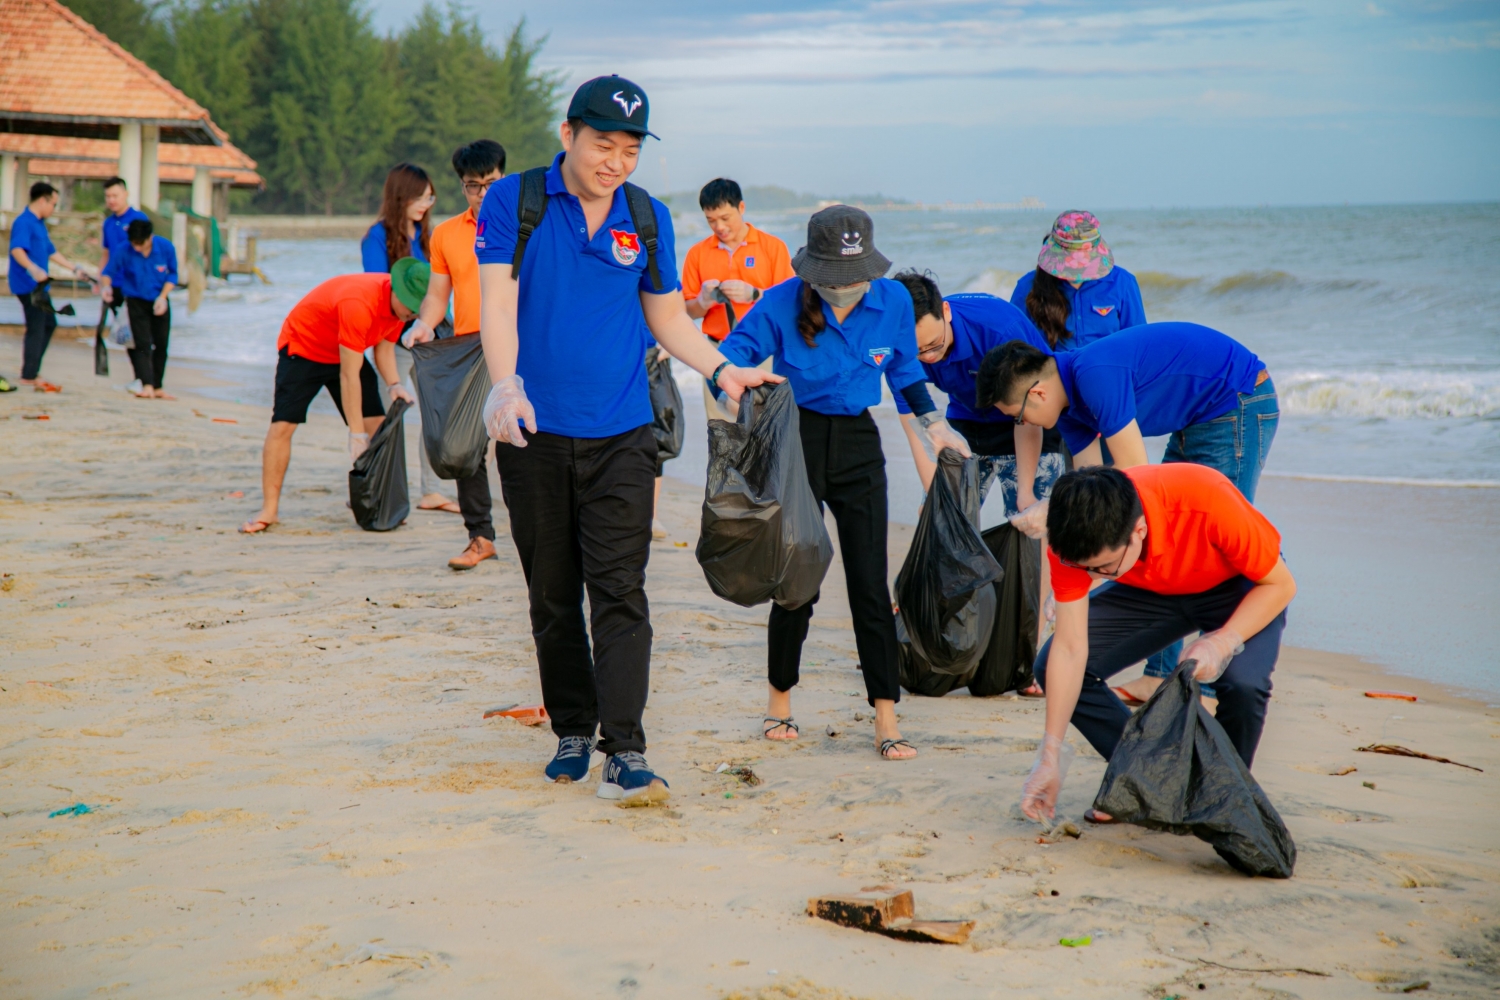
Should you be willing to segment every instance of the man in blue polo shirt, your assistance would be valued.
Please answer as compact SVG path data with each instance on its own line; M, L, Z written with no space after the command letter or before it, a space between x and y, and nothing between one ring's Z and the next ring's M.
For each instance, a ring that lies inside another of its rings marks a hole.
M53 214L58 204L58 191L48 183L39 181L31 185L29 205L12 222L9 246L8 281L11 292L16 295L22 306L25 322L23 345L23 361L20 384L34 387L37 391L56 392L62 387L39 379L41 364L57 322L49 300L33 303L33 292L49 281L48 262L54 261L70 269L79 279L88 279L89 275L82 267L57 252L48 232L45 220ZM4 380L0 378L0 391L7 391Z
M130 205L128 188L124 179L116 176L107 179L104 183L104 197L106 213L102 223L101 238L102 252L100 266L101 270L107 266L114 252L129 248L127 229L131 222L138 220L149 220L148 216Z
M175 246L168 240L154 235L151 220L141 217L128 225L126 245L112 257L102 272L101 295L106 302L114 301L117 295L123 296L135 346L130 352L133 369L142 386L136 393L139 398L173 398L162 391L171 321L168 296L178 283Z
M667 783L649 769L641 717L648 697L651 630L643 576L650 546L656 449L643 355L654 337L670 354L738 398L746 387L781 380L767 372L733 366L699 332L687 314L678 282L670 210L649 199L657 233L653 277L650 251L623 187L637 163L650 112L643 89L615 75L589 80L574 93L560 135L563 150L544 173L543 215L517 257L526 174L513 174L491 186L478 214L475 248L480 267L481 335L493 389L484 409L512 531L528 586L543 698L560 745L545 772L549 781L585 782L598 730L598 749L608 755L598 794L603 798L658 802L668 797ZM585 627L582 606L587 587L591 622Z

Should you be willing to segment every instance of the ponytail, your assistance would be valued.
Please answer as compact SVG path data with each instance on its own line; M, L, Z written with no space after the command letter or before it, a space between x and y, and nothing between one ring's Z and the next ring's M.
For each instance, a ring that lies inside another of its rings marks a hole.
M1065 326L1070 310L1068 300L1063 292L1061 280L1038 266L1035 272L1034 283L1025 300L1026 312L1043 334L1051 347L1055 349L1063 341L1072 336Z
M822 310L822 301L811 285L804 280L801 293L800 306L796 322L797 329L808 347L817 347L816 338L825 328L825 321Z

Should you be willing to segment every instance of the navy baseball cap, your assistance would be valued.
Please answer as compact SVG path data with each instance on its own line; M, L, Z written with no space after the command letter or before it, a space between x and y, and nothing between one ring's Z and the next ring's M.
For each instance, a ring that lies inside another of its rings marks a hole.
M589 80L577 88L571 100L566 114L567 119L580 119L591 127L602 132L623 131L639 136L659 137L647 130L649 103L643 89L634 83L617 75L610 75Z

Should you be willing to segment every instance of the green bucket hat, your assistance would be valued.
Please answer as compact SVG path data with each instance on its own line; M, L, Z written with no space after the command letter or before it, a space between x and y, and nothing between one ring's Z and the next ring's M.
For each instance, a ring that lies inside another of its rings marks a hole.
M413 257L404 257L396 262L391 269L391 279L393 291L399 301L413 312L419 311L428 287L430 276L430 265Z

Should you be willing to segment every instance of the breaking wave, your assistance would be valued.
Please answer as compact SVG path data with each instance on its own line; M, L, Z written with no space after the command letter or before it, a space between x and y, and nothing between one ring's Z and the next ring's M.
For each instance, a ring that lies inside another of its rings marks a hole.
M1282 412L1290 415L1404 419L1451 418L1500 418L1500 374L1461 375L1438 373L1347 373L1295 372L1275 375Z

